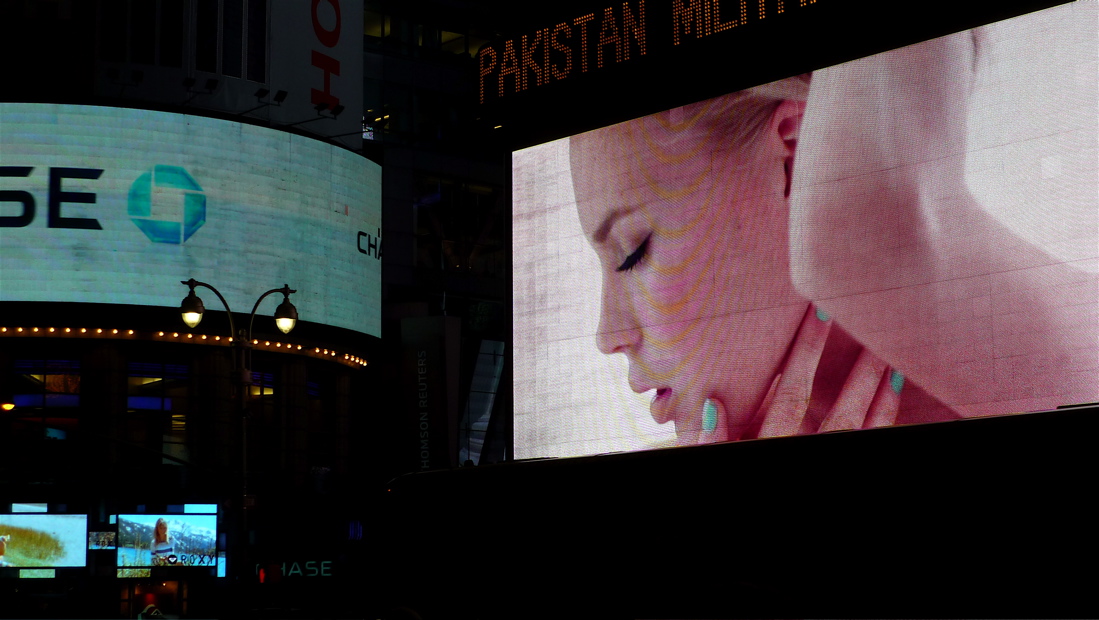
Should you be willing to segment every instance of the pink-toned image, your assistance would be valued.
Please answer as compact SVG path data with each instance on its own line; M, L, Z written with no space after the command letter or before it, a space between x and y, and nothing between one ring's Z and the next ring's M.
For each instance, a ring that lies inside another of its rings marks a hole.
M515 445L517 457L562 456L856 429L1032 411L1099 400L1099 243L1097 6L1077 2L589 132L515 153Z

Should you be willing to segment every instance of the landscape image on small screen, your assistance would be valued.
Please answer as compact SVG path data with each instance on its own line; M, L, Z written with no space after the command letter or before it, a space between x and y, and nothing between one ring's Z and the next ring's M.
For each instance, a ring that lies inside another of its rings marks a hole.
M65 567L84 567L86 562L87 515L80 515L35 513L31 514L0 514L0 567L54 568Z
M116 539L117 533L112 531L96 531L88 533L88 550L108 550L116 548Z

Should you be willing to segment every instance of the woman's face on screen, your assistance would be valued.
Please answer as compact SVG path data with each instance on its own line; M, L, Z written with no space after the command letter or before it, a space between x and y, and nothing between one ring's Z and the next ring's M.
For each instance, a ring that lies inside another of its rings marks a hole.
M652 392L651 414L658 423L674 421L681 444L696 443L702 426L702 412L706 399L714 399L728 426L728 435L713 440L736 439L752 421L804 313L807 302L794 291L789 274L786 198L787 167L792 161L793 140L783 142L774 122L753 148L736 148L696 127L690 132L670 130L667 123L649 117L574 137L570 144L573 180L582 230L599 257L602 278L601 311L597 340L600 352L625 354L629 361L629 386L636 392Z

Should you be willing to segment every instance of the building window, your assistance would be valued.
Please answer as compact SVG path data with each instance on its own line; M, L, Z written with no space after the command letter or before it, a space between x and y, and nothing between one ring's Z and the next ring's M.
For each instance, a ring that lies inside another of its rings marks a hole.
M15 365L16 375L16 386L14 392L14 403L18 409L38 409L45 408L78 407L80 403L80 362L72 360L16 360Z
M414 209L416 232L416 264L423 268L467 272L482 276L497 277L508 273L510 252L507 237L507 210L501 206L502 194L497 188L463 179L434 174L421 174L416 176Z
M100 53L102 60L112 62L126 62L175 68L182 68L184 31L187 21L183 0L103 0L99 17L101 26Z
M472 378L465 409L459 431L459 462L470 461L474 464L480 464L483 450L490 439L489 433L492 425L495 400L503 370L504 351L505 345L504 341L482 340Z
M189 459L187 444L187 418L189 395L190 372L187 365L155 363L128 363L127 409L131 417L132 435L130 439L140 444L148 443L148 435L160 438L158 442L163 464L180 465Z
M379 11L372 10L368 8L364 10L364 34L367 38L368 43L377 42L387 36L391 29L389 17L384 15Z
M308 413L308 460L315 478L318 482L328 474L337 457L334 449L335 441L335 419L332 400L331 377L316 377L306 382L306 398Z
M186 404L189 370L186 365L154 363L129 363L128 368L127 408L130 412L141 411L186 411Z
M16 416L13 431L23 436L50 439L67 439L70 432L76 430L77 421L74 409L80 407L80 389L81 385L80 362L74 360L24 359L15 361L14 366L15 373L13 391Z
M275 387L274 373L252 372L252 383L249 390L249 395L254 398L263 397L270 397L274 395Z
M195 11L194 44L194 68L200 71L247 79L254 82L267 83L267 32L268 0L197 0Z

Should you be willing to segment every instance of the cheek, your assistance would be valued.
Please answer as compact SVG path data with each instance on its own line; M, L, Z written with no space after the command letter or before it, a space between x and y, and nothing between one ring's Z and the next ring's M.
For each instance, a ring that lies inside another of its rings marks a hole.
M672 375L701 378L700 372L716 354L714 345L727 337L729 313L721 305L723 290L718 284L724 279L707 267L712 256L700 256L693 258L688 258L676 264L653 265L636 282L633 295L642 302L636 305L639 322L643 327L645 343L654 360L664 360L658 366Z
M742 204L733 206L723 217L703 217L683 229L661 235L654 243L652 260L641 281L642 294L654 313L654 320L660 323L679 322L756 310L782 303L792 290L789 274L786 221L770 204Z
M732 355L770 364L772 355L763 353L773 342L784 347L788 340L787 328L798 324L804 300L794 291L788 273L786 222L780 211L784 204L757 203L736 205L738 210L721 218L701 218L675 235L665 234L654 243L651 262L635 282L632 294L639 303L635 306L649 346L659 357L674 357L674 366L679 373L690 368L692 375L699 377L717 372L716 362Z

